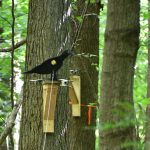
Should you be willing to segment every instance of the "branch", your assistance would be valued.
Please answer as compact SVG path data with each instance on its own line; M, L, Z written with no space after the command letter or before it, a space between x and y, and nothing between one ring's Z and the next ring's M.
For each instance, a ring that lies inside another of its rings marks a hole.
M2 0L0 0L0 7L2 7Z
M14 45L14 50L20 47L26 43L26 39L23 40L19 42ZM10 48L0 49L0 52L11 52L13 48L11 46Z
M12 0L12 7L11 11L12 15L12 27L11 25L12 31L12 37L11 35L12 44L11 59L11 82L10 80L11 84L11 95L10 96L11 98L12 110L14 106L14 48L15 42L14 38L15 34L15 11L14 13L15 9L15 5L14 0Z
M91 13L89 14L85 14L84 17L93 16L99 17L99 15L95 13Z
M0 145L3 143L6 138L11 132L13 127L14 127L15 123L14 123L18 112L22 103L22 95L21 98L17 103L16 106L15 104L11 114L10 115L8 119L8 123L7 121L6 126L4 130L0 136Z
M11 23L5 18L0 15L0 19L1 18L5 21L11 26Z

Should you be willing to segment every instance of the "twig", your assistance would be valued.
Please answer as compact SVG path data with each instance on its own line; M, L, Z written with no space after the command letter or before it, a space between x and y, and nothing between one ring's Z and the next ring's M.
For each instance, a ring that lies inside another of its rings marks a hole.
M14 123L18 112L22 103L22 95L21 97L17 104L15 105L14 106L14 107L11 114L10 115L8 119L8 123L7 121L6 126L4 130L0 136L0 145L3 143L6 138L11 132L13 127L14 127L15 123Z
M10 96L11 100L11 104L13 110L14 107L14 47L15 43L14 39L15 33L15 28L14 30L15 26L15 13L14 15L15 11L14 13L15 9L14 11L15 7L14 0L12 0L12 6L11 10L12 16L12 27L11 25L12 31L12 37L11 35L12 44L11 59L11 96L10 94L11 98ZM9 136L10 136L11 142L10 141L12 149L14 149L14 144L12 132L11 130Z
M84 17L93 16L99 17L99 15L95 13L91 13L89 14L85 14Z
M12 52L10 51L14 50L20 47L26 43L26 39L23 40L19 42L14 45L14 49L12 47L8 48L0 49L0 52Z
M5 21L11 26L12 26L10 22L5 18L0 15L0 19L1 18Z

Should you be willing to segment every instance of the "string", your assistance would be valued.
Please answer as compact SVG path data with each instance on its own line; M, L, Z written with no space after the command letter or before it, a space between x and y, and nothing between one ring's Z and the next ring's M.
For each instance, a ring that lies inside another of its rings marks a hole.
M77 43L78 39L80 35L83 24L85 17L85 15L87 11L88 6L90 1L88 0L87 4L86 1L83 9L83 10L81 14L81 18L83 19L81 23L79 23L79 24L75 33L75 34L72 45L71 46L70 51L73 51L74 48ZM71 65L72 62L70 57L70 61L67 62L70 62Z
M81 63L86 73L90 83L91 84L94 96L94 98L97 98L97 95L96 90L91 78L87 68L87 64L86 66L85 64L82 60Z
M80 35L83 24L85 17L86 12L88 7L89 1L88 1L86 5L85 3L85 5L82 12L81 17L83 18L82 22L78 25L77 30L75 34L75 39L74 37L73 44L71 46L71 51L72 51L77 42ZM87 66L82 62L84 61L81 61L81 63L84 69L87 74L87 76L92 87L93 92L94 94L94 98L98 98L97 97L96 91L90 76L88 72ZM70 62L71 64L71 59Z
M48 112L46 124L46 130L47 132L48 124L48 118L50 114L49 115L50 111L51 98L52 94L52 89L54 78L54 71L52 74L51 86L50 89L50 99L48 105ZM45 131L44 139L43 148L42 149L44 150L45 148L46 140L47 136L45 135L47 135ZM46 104L45 107L44 109L46 109Z
M87 4L85 4L84 8L83 9L81 16L83 20L82 21L78 26L76 33L75 33L75 37L71 46L71 52L76 44L78 40L79 37L81 32L81 29L82 29L83 24L85 16L89 4L89 1L87 2ZM86 3L86 2L85 3Z
M81 18L83 19L81 22L81 24L80 22L75 33L74 40L73 38L73 43L71 44L70 51L72 51L76 44L80 35L83 24L85 18L85 14L86 14L89 3L89 0L88 0L87 4L85 1L85 5L81 14ZM66 43L66 40L59 50L57 54L57 57L62 50L63 50Z

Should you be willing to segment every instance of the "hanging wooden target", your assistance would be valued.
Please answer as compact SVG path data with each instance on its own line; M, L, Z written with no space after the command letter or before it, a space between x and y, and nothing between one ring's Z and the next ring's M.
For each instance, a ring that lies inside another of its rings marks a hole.
M76 75L72 75L71 77L70 75L70 80L72 81L69 88L69 98L71 102L72 108L72 116L77 117L81 116L81 83L80 76Z
M59 82L55 81L53 81L53 82L48 80L43 82L43 132L54 132L54 119L55 115L56 101L58 93L59 86Z

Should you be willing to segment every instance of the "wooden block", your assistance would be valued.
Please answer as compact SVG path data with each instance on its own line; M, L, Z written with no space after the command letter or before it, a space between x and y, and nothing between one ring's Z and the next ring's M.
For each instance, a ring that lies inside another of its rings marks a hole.
M52 132L53 134L54 130L54 120L43 120L43 132Z
M75 117L81 116L81 85L80 76L74 75L72 76L70 76L70 78L71 82L72 80L71 85L69 89L69 97L71 101L72 105L72 116L77 116Z
M59 86L59 82L56 82L56 81L52 83L51 81L44 81L43 84L43 132L54 132L54 123L55 111L57 96Z
M81 109L80 104L73 104L72 107L72 116L77 116L75 117L81 116Z

